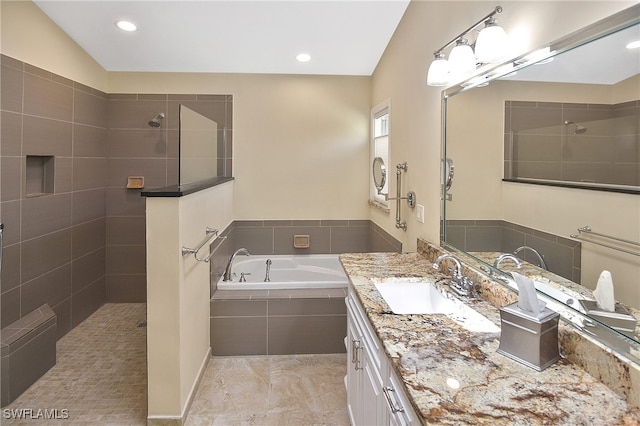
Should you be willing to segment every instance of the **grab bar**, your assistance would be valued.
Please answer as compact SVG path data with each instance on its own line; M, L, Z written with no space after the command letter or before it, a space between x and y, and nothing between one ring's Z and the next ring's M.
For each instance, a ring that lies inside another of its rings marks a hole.
M598 245L615 250L619 251L636 256L640 256L640 251L636 251L628 249L623 247L619 247L599 241L593 240L594 239L584 238L583 234L589 234L594 236L608 239L616 242L630 245L640 247L640 243L634 241L612 236L600 233L593 231L589 226L585 226L578 229L578 234L571 234L570 237L576 239Z
M210 227L206 227L205 231L206 235L205 239L201 243L198 247L194 248L189 248L183 245L181 252L183 256L190 254L194 254L194 258L198 261L208 263L215 252L215 250L210 253L206 258L202 259L198 258L198 254L201 249L206 245L210 245L215 239L219 239L223 240L226 239L226 236L222 237L219 237L219 231Z

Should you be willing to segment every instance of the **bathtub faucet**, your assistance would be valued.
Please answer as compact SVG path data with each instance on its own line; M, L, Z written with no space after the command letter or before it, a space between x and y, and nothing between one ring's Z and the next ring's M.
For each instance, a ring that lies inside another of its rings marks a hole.
M226 282L232 281L231 271L234 258L239 254L245 254L243 255L249 256L250 254L246 248L239 248L241 249L236 250L230 258L226 266L225 271L223 277L223 281Z
M272 261L271 259L267 259L266 264L266 275L264 281L265 282L270 282L270 276L269 278L271 263L272 265Z

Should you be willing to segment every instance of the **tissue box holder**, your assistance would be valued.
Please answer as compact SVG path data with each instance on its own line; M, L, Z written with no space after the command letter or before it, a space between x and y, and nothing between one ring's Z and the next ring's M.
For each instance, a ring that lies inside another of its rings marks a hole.
M599 309L596 301L586 300L579 300L580 303L585 310L587 315L630 337L635 338L635 331L637 323L636 319L625 307L618 303L615 304L615 312L610 312Z
M501 324L501 330L500 343L497 352L538 371L543 370L554 363L560 358L558 346L558 328L559 314L547 308L544 309L540 318L529 315L517 307L517 303L500 308Z

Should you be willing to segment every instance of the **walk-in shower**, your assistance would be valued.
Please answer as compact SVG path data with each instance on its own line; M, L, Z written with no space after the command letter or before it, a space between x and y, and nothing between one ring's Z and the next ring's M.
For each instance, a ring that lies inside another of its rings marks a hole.
M148 125L155 128L160 127L161 123L161 119L162 121L165 117L165 114L161 112L162 113L159 113L152 119L148 122Z
M571 121L564 121L564 125L567 126L571 125L572 123L575 127L575 129L573 133L574 135L579 134L585 133L587 130L587 128L575 122Z

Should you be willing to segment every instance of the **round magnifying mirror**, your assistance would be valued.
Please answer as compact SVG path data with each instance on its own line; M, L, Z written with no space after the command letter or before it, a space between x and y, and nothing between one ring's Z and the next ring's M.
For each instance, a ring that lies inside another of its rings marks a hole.
M386 174L387 176L386 167L384 161L381 157L374 157L373 164L372 168L374 183L379 194L384 187L386 180Z

